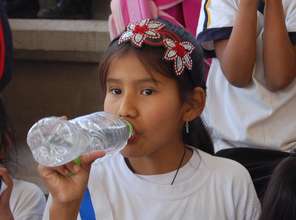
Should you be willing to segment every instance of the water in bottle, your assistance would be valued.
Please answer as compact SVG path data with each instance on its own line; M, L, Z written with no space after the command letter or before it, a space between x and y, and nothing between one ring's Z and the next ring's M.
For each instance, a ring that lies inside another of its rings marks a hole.
M132 135L132 127L130 123L123 119L115 115L104 112L97 112L91 114L79 117L71 120L67 120L63 117L49 117L41 119L32 126L27 135L27 142L32 152L34 159L39 163L46 166L58 166L69 162L79 157L81 154L95 150L103 150L107 153L112 153L121 149L126 145L128 140Z

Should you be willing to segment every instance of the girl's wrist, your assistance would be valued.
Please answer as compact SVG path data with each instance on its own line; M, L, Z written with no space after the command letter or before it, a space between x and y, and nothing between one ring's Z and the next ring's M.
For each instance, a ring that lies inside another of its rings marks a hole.
M81 200L82 199L77 200L73 200L68 202L63 202L53 198L52 201L52 205L57 206L55 207L66 208L76 208L78 206L79 208Z
M68 202L61 202L53 200L50 209L50 219L58 219L62 220L67 219L67 220L72 219L77 219L78 211L79 213L80 203L81 202L80 200Z
M0 217L1 220L14 220L14 218L10 210L10 209L6 211L1 210Z

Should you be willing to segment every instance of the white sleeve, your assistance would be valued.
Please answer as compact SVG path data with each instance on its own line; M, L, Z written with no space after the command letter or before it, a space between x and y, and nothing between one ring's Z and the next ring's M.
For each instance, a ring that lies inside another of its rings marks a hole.
M39 187L31 183L17 180L18 181L14 181L14 189L13 187L12 195L10 201L10 207L15 220L41 220L43 215L43 213L45 206L46 201L43 193Z
M197 39L202 45L205 49L210 51L214 49L213 45L213 41L215 40L228 39L231 33L235 18L236 12L237 14L239 4L238 0L202 0L202 5L200 13L200 16L197 29Z
M283 0L283 5L285 13L286 14L285 21L288 33L289 33L289 36L293 44L296 45L296 1L294 0Z
M258 220L260 216L261 212L261 205L257 196L253 183L249 174L247 170L243 167L240 171L236 176L233 183L234 185L233 190L234 200L236 208L236 218L234 219L253 220Z
M49 220L49 211L52 201L52 196L49 194L46 205L43 216L43 219L41 220Z

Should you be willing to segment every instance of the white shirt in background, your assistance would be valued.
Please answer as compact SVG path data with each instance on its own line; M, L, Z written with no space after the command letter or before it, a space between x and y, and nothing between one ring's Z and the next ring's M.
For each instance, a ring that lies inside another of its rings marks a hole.
M11 211L15 220L42 220L43 213L46 203L45 197L43 193L39 187L32 183L27 182L22 180L13 179L13 188L10 199L9 203ZM2 182L0 193L5 189L6 185Z
M210 131L213 139L216 152L222 149L240 147L263 148L268 148L278 150L288 151L296 147L296 79L285 89L275 93L271 92L266 88L264 76L263 57L264 14L258 10L257 13L257 46L256 63L253 72L252 83L249 87L243 88L238 88L233 86L228 82L223 73L217 58L213 58L207 81L207 92L206 107L203 116L204 120ZM213 44L214 40L228 39L230 35L239 7L239 0L203 0L197 33L197 39L208 52L213 52L214 48ZM286 26L290 35L290 39L296 44L296 0L282 0L284 9Z

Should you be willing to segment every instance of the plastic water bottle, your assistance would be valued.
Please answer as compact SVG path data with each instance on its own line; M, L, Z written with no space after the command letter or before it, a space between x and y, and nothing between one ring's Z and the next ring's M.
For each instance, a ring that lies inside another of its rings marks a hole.
M133 128L129 122L115 115L105 112L97 112L70 120L68 120L64 117L47 117L40 120L33 125L30 129L27 136L27 142L32 152L34 159L40 164L51 167L63 165L78 158L81 154L97 150L102 150L109 154L122 149L127 143L128 139L132 136Z

